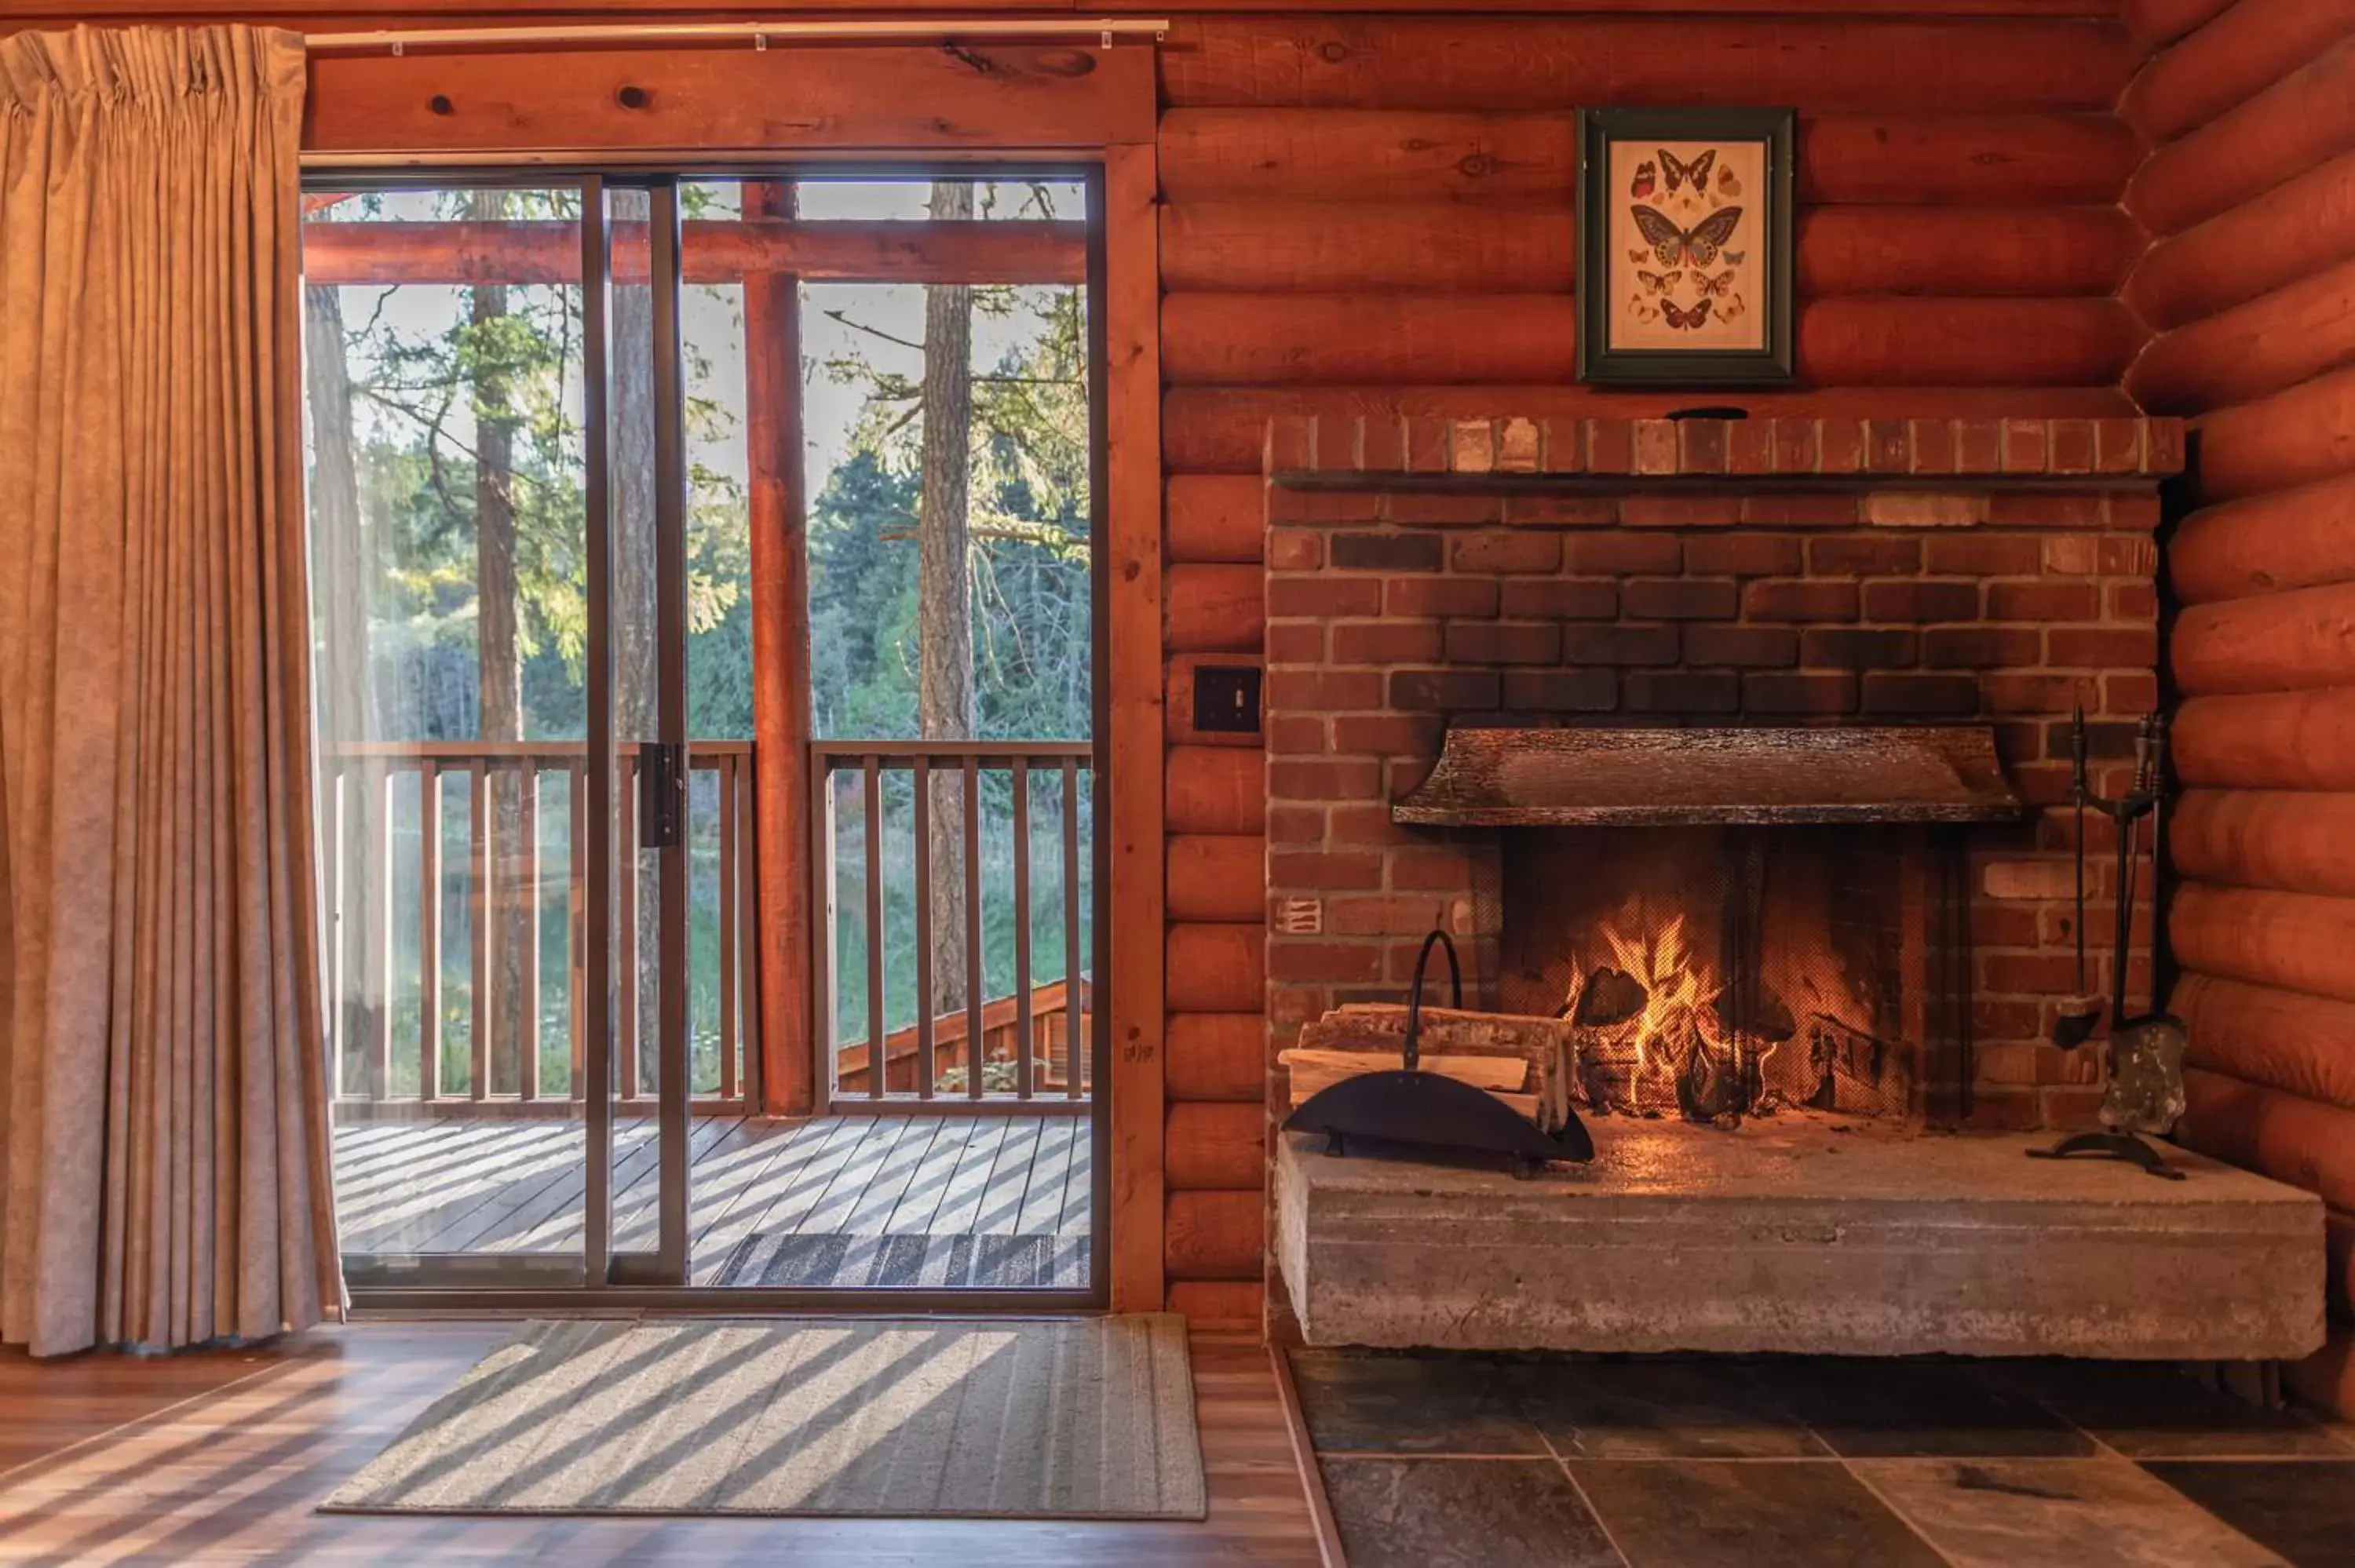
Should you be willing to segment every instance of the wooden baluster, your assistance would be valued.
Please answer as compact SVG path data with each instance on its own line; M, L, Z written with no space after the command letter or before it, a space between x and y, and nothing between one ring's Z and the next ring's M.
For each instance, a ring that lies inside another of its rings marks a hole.
M863 762L863 797L865 819L864 913L866 927L868 1008L868 1093L870 1098L880 1097L885 1090L888 1043L885 1015L881 765L880 758L869 756Z
M569 1097L578 1101L585 1096L585 1054L588 1001L584 988L587 928L586 870L587 808L587 773L584 760L571 759L566 763L569 832L567 897L570 1066Z
M440 1030L442 1000L441 907L441 786L438 762L429 758L420 764L420 932L421 952L419 1002L420 1098L430 1102L442 1094Z
M469 820L469 895L472 981L471 1098L483 1101L489 1095L492 1066L490 1031L492 979L489 954L488 927L493 905L488 856L488 761L485 759L471 763L466 769Z
M1016 758L1011 764L1013 889L1016 1006L1015 1048L1016 1097L1026 1101L1034 1097L1032 1057L1035 1028L1032 996L1029 873L1028 758Z
M620 818L617 827L615 858L618 910L615 929L618 942L619 1019L616 1032L622 1098L637 1098L640 1075L637 1057L638 990L637 897L638 875L638 757L634 746L619 753L619 787Z
M370 1097L380 1101L389 1097L391 1080L391 987L394 916L392 779L394 770L388 765L370 769L368 784L376 802L378 828L373 850L381 878L380 906L367 938L372 950L372 1033L369 1070Z
M738 1011L742 1057L741 1093L748 1108L757 1110L763 1101L762 1046L763 1018L760 1001L758 920L749 912L759 908L759 859L757 800L757 758L749 746L741 755L741 765L734 770L734 790L740 844L736 879L742 913L739 913L736 964L739 984Z
M986 1056L984 955L982 945L982 891L979 796L980 776L978 758L969 754L963 761L963 852L965 892L966 1053L969 1098L978 1100L983 1097Z
M347 1029L348 984L346 899L349 849L346 840L348 770L339 761L328 763L325 776L329 792L325 815L331 825L330 850L327 858L329 883L328 917L326 921L328 993L325 1028L332 1096L339 1100L348 1093L345 1060Z
M1065 1072L1067 1098L1077 1099L1082 1096L1084 1073L1079 999L1081 988L1079 808L1077 759L1066 757L1061 765L1062 800L1063 897L1065 933Z
M539 1094L539 1036L542 999L539 969L541 898L538 813L539 770L537 759L527 755L518 761L517 785L519 794L517 863L512 870L523 901L520 918L525 935L521 990L521 1036L517 1042L519 1097L526 1101L537 1099Z
M724 753L716 759L718 855L715 868L718 921L719 1094L722 1099L733 1099L737 1094L738 1011L736 995L737 887L735 876L736 836L736 760L733 753Z
M931 771L929 757L917 756L912 767L913 796L916 992L919 1097L926 1101L933 1097L935 1078L931 881Z

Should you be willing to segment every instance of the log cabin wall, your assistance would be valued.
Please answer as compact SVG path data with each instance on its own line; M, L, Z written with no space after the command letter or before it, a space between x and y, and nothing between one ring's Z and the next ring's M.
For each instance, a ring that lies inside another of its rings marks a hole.
M1898 16L1789 20L1756 16L1218 15L1179 21L1161 53L1167 692L1172 742L1167 758L1167 1256L1172 1306L1214 1317L1257 1317L1263 1247L1266 766L1256 736L1199 736L1189 727L1192 669L1261 654L1265 431L1278 414L1358 419L1636 416L1700 402L1738 401L1755 412L1944 418L2114 416L2133 411L2118 383L2143 334L2115 294L2144 242L2118 199L2140 156L2133 132L2111 112L2145 48L2101 5L2044 7L2042 16L1947 15L1926 4ZM1800 112L1798 385L1772 394L1600 393L1573 385L1573 106L1663 102L1794 105ZM1951 12L2019 10L1957 0Z
M2120 113L2150 150L2128 187L2127 207L2154 237L2124 296L2155 334L2126 378L2127 390L2153 410L2193 417L2192 465L2165 557L2174 611L2169 663L2179 697L2176 758L2186 794L2169 839L2178 878L2169 936L2181 973L2171 1000L2191 1033L2185 1142L2322 1195L2329 1206L2333 1346L2294 1374L2307 1394L2350 1414L2355 1407L2355 5L2327 0L2172 0L2138 8L2156 51L2123 96Z

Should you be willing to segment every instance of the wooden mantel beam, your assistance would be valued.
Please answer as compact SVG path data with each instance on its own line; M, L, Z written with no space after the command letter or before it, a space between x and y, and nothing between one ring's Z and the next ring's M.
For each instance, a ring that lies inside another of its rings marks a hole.
M1086 227L1079 222L998 221L944 224L897 221L698 219L684 224L683 274L689 283L741 282L748 276L788 274L813 281L1021 284L1079 283L1086 277ZM579 229L570 221L314 221L303 227L305 281L315 285L464 284L561 284L580 281ZM649 275L647 234L644 224L614 225L612 276L617 282L645 282Z

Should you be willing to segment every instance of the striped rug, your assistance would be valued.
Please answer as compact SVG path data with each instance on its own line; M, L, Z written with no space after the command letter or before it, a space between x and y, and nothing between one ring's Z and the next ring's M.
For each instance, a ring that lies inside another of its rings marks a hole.
M975 1320L807 1319L533 1321L474 1367L322 1506L328 1512L751 1515L1200 1520L1207 1506L1184 1320L1169 1314L1084 1319Z

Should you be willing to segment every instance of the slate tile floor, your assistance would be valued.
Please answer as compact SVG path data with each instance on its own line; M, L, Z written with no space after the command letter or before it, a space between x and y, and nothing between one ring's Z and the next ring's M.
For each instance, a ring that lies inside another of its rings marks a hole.
M1350 1568L2355 1568L2355 1429L2251 1405L2161 1365L2063 1361L1631 1359L1295 1351L1293 1372Z

